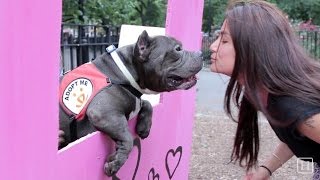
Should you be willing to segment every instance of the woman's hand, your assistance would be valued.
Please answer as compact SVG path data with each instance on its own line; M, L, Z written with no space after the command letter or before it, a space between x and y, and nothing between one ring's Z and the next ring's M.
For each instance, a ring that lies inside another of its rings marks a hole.
M265 169L261 167L257 168L254 172L251 172L247 174L244 176L244 180L269 180L270 178L269 172Z

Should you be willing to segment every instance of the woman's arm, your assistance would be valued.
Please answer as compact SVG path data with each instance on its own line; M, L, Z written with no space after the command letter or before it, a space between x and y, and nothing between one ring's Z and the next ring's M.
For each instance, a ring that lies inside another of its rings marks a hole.
M300 133L305 136L320 144L320 113L317 114L309 118L303 122L298 125L297 128Z
M262 165L266 166L273 172L276 170L289 160L293 155L293 153L285 143L281 142L280 142L274 151L269 157Z
M285 143L281 142L280 142L274 151L269 157L266 161L261 164L262 165L268 168L272 173L275 171L291 158L293 155L293 153ZM250 175L251 176L246 178L249 179L253 179L251 180L260 179L269 179L270 175L267 169L263 167L259 167L254 173Z

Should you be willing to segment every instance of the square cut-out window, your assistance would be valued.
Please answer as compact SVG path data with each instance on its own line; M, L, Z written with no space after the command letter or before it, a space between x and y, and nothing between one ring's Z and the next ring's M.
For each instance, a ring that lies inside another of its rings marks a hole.
M127 45L136 43L137 40L139 36L143 31L144 30L146 30L150 36L163 35L165 35L165 28L155 27L151 27L132 25L122 25L121 27L119 40L118 47L126 46ZM162 95L158 94L143 94L141 98L150 102L152 106L155 106L159 104L161 99L160 96ZM91 137L92 133L90 134L85 136L67 145L65 148L64 148L60 150L64 150L66 149L82 142Z

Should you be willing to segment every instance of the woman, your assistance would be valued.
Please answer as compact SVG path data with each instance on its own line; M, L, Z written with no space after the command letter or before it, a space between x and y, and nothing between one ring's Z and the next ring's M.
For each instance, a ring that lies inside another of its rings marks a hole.
M319 165L320 161L320 65L308 56L298 42L285 15L273 5L264 1L239 1L230 4L226 12L226 16L219 37L210 47L212 52L211 59L211 71L221 73L231 76L226 92L224 104L226 112L232 119L237 121L238 125L231 159L238 162L248 170L256 166L259 149L259 136L257 111L261 111L266 117L281 142L271 154L268 159L259 166L254 173L246 176L247 179L268 179L272 173L293 156L312 158L315 163L314 179L320 179ZM239 110L237 120L232 115L231 101L235 102Z

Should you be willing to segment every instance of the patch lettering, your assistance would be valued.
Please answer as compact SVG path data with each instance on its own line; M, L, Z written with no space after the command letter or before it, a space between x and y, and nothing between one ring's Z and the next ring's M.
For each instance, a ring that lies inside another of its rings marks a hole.
M63 92L62 101L65 106L72 112L75 114L79 114L83 108L86 104L93 92L93 86L92 82L88 79L84 78L78 78L69 83L69 84L65 89Z

